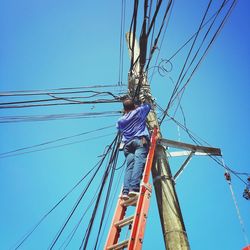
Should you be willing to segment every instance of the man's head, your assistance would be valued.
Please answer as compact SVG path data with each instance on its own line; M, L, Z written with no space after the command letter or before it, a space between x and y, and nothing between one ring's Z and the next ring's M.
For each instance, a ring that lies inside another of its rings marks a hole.
M136 108L134 103L133 100L128 98L129 99L125 99L123 102L123 105L125 113L127 113L135 109Z

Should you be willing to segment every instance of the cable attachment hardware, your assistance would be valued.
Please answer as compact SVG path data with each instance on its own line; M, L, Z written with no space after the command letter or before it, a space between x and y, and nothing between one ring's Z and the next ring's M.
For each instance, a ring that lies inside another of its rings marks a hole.
M224 174L225 178L228 182L231 182L231 176L229 172L225 172Z
M250 200L250 175L247 179L248 182L246 188L244 189L243 196L246 200Z

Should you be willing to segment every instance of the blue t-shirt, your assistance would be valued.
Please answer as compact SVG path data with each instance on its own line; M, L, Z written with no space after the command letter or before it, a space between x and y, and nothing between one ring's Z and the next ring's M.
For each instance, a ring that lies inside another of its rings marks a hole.
M122 141L125 143L136 137L140 137L145 136L149 137L149 133L147 128L146 125L146 118L151 108L152 107L148 104L144 104L139 107L125 114L118 120L117 126L118 130L123 134Z

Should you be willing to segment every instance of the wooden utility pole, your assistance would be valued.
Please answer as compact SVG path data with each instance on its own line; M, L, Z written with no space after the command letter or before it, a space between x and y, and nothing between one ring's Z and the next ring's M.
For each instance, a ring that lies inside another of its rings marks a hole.
M160 218L161 222L163 235L165 243L166 249L173 250L183 250L190 249L184 224L178 199L176 194L175 187L170 168L167 160L166 149L160 143L156 148L154 161L152 169L152 173ZM139 62L140 48L132 33L127 33L126 38L130 56L133 55L133 70L129 74L128 88L130 95L134 94L139 81L141 85L149 85L145 72L142 72ZM161 136L157 116L153 107L148 116L148 126L151 130L155 125L159 130L159 139Z

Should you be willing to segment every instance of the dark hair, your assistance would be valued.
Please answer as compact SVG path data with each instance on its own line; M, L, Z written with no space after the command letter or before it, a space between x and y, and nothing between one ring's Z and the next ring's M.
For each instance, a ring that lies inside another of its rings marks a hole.
M135 109L135 105L132 99L127 99L123 101L123 104L124 110L128 112L129 111L131 111Z

